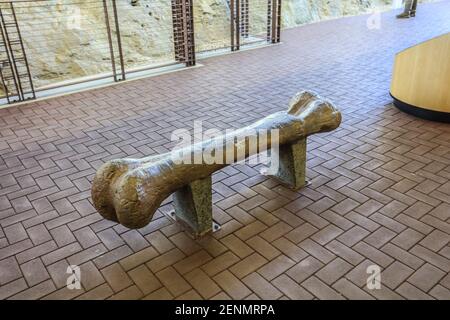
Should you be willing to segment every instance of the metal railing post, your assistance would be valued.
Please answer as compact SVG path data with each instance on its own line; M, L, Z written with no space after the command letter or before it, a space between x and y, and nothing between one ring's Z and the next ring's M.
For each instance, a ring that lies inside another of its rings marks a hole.
M241 8L241 0L231 0L230 3L230 10L231 32L231 51L235 51L240 50L241 30L245 30L245 26L241 26L241 22L244 21L241 16L242 11ZM244 27L244 29L241 28ZM245 1L247 0L242 0Z
M186 66L194 66L196 62L195 51L194 19L193 10L193 0L172 0L172 17L174 40L174 46L175 60L186 64Z
M268 24L270 20L270 24L271 26L270 29L270 37L269 36L269 29L268 32L268 39L269 37L271 43L279 43L280 41L281 25L281 1L283 0L269 0L268 19Z
M271 43L275 43L276 41L276 34L277 16L277 0L272 0L272 4L271 27Z
M236 41L235 50L240 50L240 11L241 13L240 6L240 1L242 0L235 0L235 5L236 12L235 17L236 21L235 26L236 30Z
M240 16L241 14L240 29L240 35L245 38L249 36L249 0L240 0L241 2L240 11L241 9Z
M2 41L4 48L5 57L2 57L0 74L2 83L8 103L23 101L36 98L35 92L27 57L16 15L14 4L12 1L5 3L6 7L0 8L0 25ZM10 91L8 80L13 80L15 91ZM16 97L16 100L11 99Z
M116 55L115 55L113 34L111 26L109 10L108 6L109 0L102 0L104 12L106 28L110 54L111 63L114 81L118 82L126 79L124 61L119 24L116 4L116 0L111 0L112 4L112 8L113 12L112 17L114 21L114 26L116 33L117 51L119 57L120 73L120 78L117 70Z
M121 35L120 31L118 15L117 11L116 0L111 0L113 5L113 10L115 26L117 38L117 43L118 47L119 55L121 69L121 73L122 79L120 80L125 80L126 78L125 71L124 58L122 48Z
M271 42L272 26L272 0L267 0L267 36L266 38L267 42Z
M114 53L114 49L112 41L111 30L108 11L107 0L102 0L103 4L105 20L107 35L110 53L110 57L111 61L113 75L114 81L118 82Z
M4 75L3 68L7 65L10 69L11 76L16 90L17 96L19 96L19 89L15 73L13 69L13 62L11 58L10 47L9 43L7 39L4 20L3 15L3 11L0 7L0 25L3 43L4 45L4 50L6 54L7 61L2 59L1 74L2 78L2 82L4 86L4 88L8 103L11 103L10 96L10 91L8 87L7 80Z
M187 0L186 3L187 14L186 19L186 32L188 37L187 53L187 57L186 66L193 66L196 64L195 49L195 42L194 23L193 0Z
M178 62L183 62L184 58L183 49L180 45L181 42L182 44L182 39L179 38L182 36L183 29L182 26L182 19L180 13L180 7L179 0L173 0L171 1L172 11L172 23L174 43L174 50L175 60Z
M277 0L278 2L277 19L277 24L276 37L276 41L278 44L281 40L281 22L282 4L282 0Z
M234 51L235 49L235 0L230 0L229 4L230 8L230 28L231 36L230 34L231 47L231 51Z
M27 74L31 92L32 94L32 99L36 98L34 87L30 70L26 53L22 38L22 37L16 14L14 7L14 3L12 1L10 4L11 11L12 13L18 39L22 53L22 57L18 58L20 59L24 62ZM24 101L26 98L27 100L26 93L22 87L21 89ZM19 73L19 81L21 76L25 76Z

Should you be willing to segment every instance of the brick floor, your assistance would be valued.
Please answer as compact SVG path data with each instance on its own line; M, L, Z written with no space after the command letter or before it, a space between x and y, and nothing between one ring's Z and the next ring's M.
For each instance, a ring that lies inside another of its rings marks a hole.
M365 16L329 21L284 31L282 45L201 60L203 67L32 103L28 105L0 110L0 298L100 299L243 298L340 299L450 299L450 125L421 120L402 113L390 105L389 84L394 53L409 46L450 30L450 1L420 6L416 19L396 21L394 12L382 14L380 30L367 30ZM197 242L190 239L183 230L161 214L171 209L171 202L165 202L148 226L134 232L103 219L93 209L90 197L90 182L97 168L107 160L120 157L140 157L163 152L171 149L170 134L174 129L193 125L193 120L204 120L204 127L237 128L275 111L285 109L289 98L302 88L312 89L335 102L342 109L344 122L338 131L309 138L307 175L312 184L299 192L288 190L274 181L258 174L258 167L235 165L214 175L214 216L223 228L211 237ZM82 290L76 292L65 289L67 267L73 263L81 267ZM366 267L377 263L382 269L382 290L368 290Z

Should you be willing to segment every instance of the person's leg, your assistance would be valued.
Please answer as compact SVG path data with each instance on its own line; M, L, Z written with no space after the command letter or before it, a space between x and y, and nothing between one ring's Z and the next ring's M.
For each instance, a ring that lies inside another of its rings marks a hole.
M415 15L418 2L418 0L413 0L413 1L410 13L410 14L413 18Z
M404 12L398 15L397 14L397 18L409 18L414 2L418 0L405 0L405 7Z

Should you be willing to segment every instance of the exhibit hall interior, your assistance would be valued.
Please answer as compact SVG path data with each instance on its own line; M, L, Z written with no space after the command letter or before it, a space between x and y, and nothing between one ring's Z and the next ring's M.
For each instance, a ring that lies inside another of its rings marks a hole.
M0 1L0 302L8 306L8 300L146 300L141 307L154 310L165 318L210 318L239 315L280 317L285 312L298 310L306 300L450 300L450 0L346 0L324 1L302 0L31 0Z

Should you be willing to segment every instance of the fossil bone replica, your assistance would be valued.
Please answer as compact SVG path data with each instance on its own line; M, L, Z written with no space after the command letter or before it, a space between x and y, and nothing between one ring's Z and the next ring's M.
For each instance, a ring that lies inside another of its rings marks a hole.
M278 164L275 169L270 169L268 173L294 189L298 189L306 185L306 137L312 134L331 131L339 127L341 120L341 115L338 109L330 102L309 91L302 91L291 99L288 110L275 113L247 127L237 130L233 133L203 141L168 153L139 159L120 159L107 162L98 169L92 185L92 196L95 207L104 218L117 222L129 228L137 229L147 225L162 202L173 193L174 214L176 219L191 229L195 237L200 237L212 231L212 189L211 174L232 163L236 162L267 150L271 153L271 159L276 154ZM203 155L206 151L223 161L204 161ZM201 163L185 161L187 153L190 159L201 158ZM251 141L258 141L258 148L251 148ZM232 159L226 159L230 146ZM267 132L277 132L271 133L267 139ZM260 143L264 138L267 143Z

